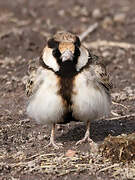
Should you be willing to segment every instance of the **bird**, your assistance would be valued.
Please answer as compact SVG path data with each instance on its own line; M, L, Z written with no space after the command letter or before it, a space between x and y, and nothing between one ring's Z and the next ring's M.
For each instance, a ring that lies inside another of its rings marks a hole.
M51 130L50 141L47 146L51 145L55 148L60 148L63 144L55 142L55 130L56 124L68 123L73 120L78 121L83 121L86 125L86 132L83 138L76 143L76 145L81 144L87 141L90 143L94 142L90 137L90 128L91 122L104 116L109 115L111 107L111 97L110 93L112 86L109 75L103 62L99 57L95 55L87 48L81 43L79 37L72 33L65 31L60 31L50 37L39 58L39 60L35 60L38 65L36 68L29 66L29 77L26 86L26 93L28 97L27 113L29 117L33 118L38 123L51 125L52 126Z

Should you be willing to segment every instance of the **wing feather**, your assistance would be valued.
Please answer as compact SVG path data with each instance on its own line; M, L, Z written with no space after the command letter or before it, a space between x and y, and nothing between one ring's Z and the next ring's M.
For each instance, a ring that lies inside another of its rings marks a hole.
M39 82L35 79L37 79L37 77L39 66L39 58L34 58L36 59L29 60L28 69L28 77L26 85L26 94L28 97L32 95L33 95L33 94L37 89Z
M95 75L96 79L97 82L103 86L106 91L106 92L110 93L109 92L112 88L113 86L111 80L110 82L110 77L108 73L107 72L106 68L104 64L104 60L100 58L99 57L94 55L89 51L89 55L91 60L90 67L93 71Z
M112 82L110 81L109 74L108 74L104 65L99 63L95 63L97 64L90 65L92 66L96 76L96 79L98 82L99 83L109 92L112 88Z

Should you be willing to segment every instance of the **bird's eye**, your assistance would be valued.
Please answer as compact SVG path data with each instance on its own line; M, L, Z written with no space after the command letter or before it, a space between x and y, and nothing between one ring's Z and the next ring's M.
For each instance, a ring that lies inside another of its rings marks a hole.
M76 45L74 46L80 47L81 43L79 38L80 37L76 36L76 40L74 44Z
M49 39L48 42L48 47L53 49L57 48L59 43L52 38L53 39Z

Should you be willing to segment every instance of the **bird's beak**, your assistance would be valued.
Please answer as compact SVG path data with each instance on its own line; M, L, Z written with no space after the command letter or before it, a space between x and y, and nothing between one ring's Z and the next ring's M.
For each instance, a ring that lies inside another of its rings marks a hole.
M68 60L71 60L72 62L73 58L73 54L72 51L68 50L66 50L62 53L61 58L63 63L64 62Z

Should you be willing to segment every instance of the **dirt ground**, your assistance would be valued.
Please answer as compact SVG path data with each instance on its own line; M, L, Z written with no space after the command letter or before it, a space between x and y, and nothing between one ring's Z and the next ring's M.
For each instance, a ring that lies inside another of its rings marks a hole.
M87 143L79 146L75 146L75 142L84 136L86 126L82 123L71 123L67 125L63 125L57 129L56 136L56 141L64 143L64 147L56 151L52 147L46 148L45 147L49 141L50 131L50 127L39 125L27 117L26 110L27 98L25 94L25 89L24 85L27 74L28 60L39 56L49 36L59 30L66 30L78 34L84 32L89 26L96 22L98 23L98 27L90 34L86 37L84 41L95 54L103 57L108 68L114 87L112 91L112 97L113 101L119 103L112 105L113 114L108 119L104 119L93 122L91 126L91 137L99 146L109 134L113 136L124 134L131 134L135 132L135 48L134 44L135 40L135 1L131 0L121 0L117 1L111 0L70 0L66 1L54 0L33 0L29 1L23 0L0 0L0 179L5 180L48 180L54 179L65 180L78 179L102 180L119 179L117 180L135 179L135 171L134 166L135 162L113 162L109 159L105 159L99 151L95 153L91 151L91 147ZM66 154L69 149L76 154L71 157ZM114 42L113 45L108 42ZM106 39L106 44L103 43Z

